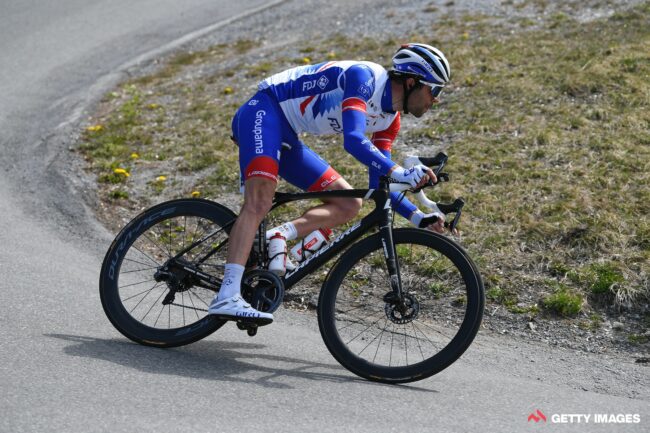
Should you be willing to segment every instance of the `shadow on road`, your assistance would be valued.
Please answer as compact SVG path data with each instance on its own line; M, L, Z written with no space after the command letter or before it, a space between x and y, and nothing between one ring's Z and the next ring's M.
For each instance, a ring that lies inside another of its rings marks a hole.
M346 371L336 363L326 364L295 358L267 354L262 351L266 346L261 344L223 341L201 341L185 347L165 349L144 346L118 339L103 339L85 336L62 334L43 334L47 337L59 339L72 343L63 349L64 353L71 356L99 359L152 374L160 374L207 380L247 383L255 384L266 388L289 389L294 388L281 378L293 378L344 383L358 383L372 386L389 387L393 390L400 389L435 393L439 391L408 385L388 385L367 381L345 373L338 374Z

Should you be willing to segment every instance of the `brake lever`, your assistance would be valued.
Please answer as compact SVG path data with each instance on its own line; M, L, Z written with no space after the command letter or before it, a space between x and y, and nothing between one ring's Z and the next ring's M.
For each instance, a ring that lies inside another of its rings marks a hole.
M465 203L463 198L458 198L451 204L438 204L439 208L445 215L451 213L455 213L454 218L451 223L445 220L444 226L452 232L455 230L458 223L460 219L462 213L462 209Z

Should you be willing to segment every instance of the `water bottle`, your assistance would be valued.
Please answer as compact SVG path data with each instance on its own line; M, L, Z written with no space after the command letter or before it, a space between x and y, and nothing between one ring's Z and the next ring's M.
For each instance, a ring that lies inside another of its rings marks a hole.
M302 261L317 251L328 242L332 231L329 229L317 229L311 233L291 249L291 256L298 261Z
M275 233L269 240L268 250L269 260L268 270L280 276L284 276L286 272L287 248L285 237L279 233Z

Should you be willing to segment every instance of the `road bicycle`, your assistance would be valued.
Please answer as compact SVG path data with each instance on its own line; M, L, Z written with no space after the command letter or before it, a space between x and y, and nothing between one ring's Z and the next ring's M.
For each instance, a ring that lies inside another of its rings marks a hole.
M242 296L259 311L274 312L281 305L286 291L337 256L321 287L317 308L319 329L326 346L339 363L360 377L379 382L400 383L424 379L441 371L458 359L470 345L479 329L484 308L484 288L478 269L464 249L449 237L418 228L394 228L390 191L413 192L427 206L433 206L420 187L417 191L382 176L378 188L296 193L276 192L271 211L289 202L337 197L351 197L374 201L375 208L281 278L265 269L269 260L266 239L266 219L260 226L242 282ZM159 347L173 347L192 343L209 335L227 323L207 314L208 305L220 288L227 252L228 234L237 216L233 211L215 201L193 198L168 201L144 211L125 226L112 243L103 261L100 278L100 296L105 313L117 330L130 339L141 344ZM448 158L443 152L432 158L420 158L421 162L433 168L440 182L449 180L449 176L441 171ZM456 213L448 228L453 230L457 225L464 202L458 198L454 203L437 205L445 214ZM252 336L258 331L254 324L237 321L237 326Z

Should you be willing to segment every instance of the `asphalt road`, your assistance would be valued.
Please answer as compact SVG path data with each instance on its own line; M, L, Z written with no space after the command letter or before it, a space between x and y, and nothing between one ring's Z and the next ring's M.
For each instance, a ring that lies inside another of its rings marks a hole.
M650 421L648 368L612 359L482 335L460 361L436 377L407 386L388 386L361 381L336 364L322 344L313 315L279 310L276 322L251 339L230 325L205 340L183 348L161 350L133 345L110 326L102 311L97 292L98 273L103 252L111 238L96 222L80 197L87 191L70 173L77 168L63 165L61 156L72 144L69 137L86 109L129 68L207 32L219 31L221 24L266 3L261 1L173 0L62 0L55 2L28 0L0 0L0 305L0 432L135 432L300 431L419 432L622 431L647 431ZM640 414L639 424L552 423L552 414ZM526 419L537 408L547 415L547 423L535 424Z

